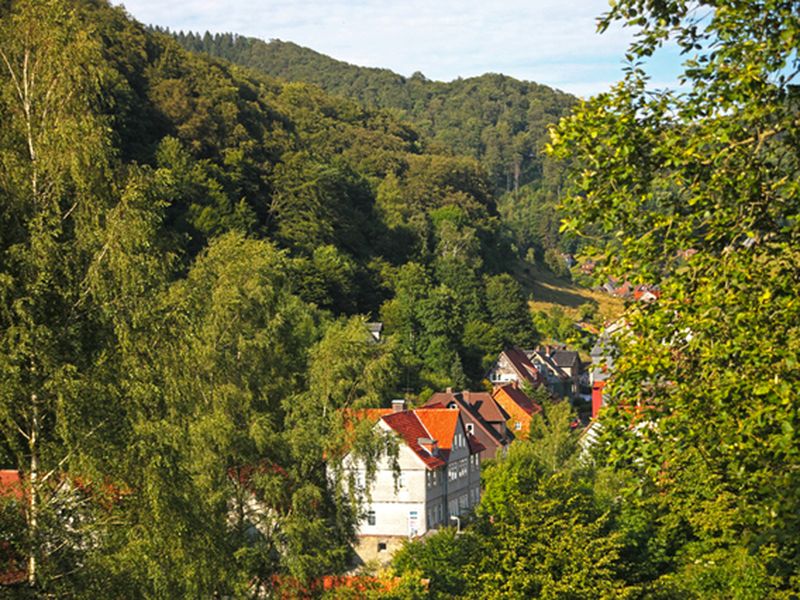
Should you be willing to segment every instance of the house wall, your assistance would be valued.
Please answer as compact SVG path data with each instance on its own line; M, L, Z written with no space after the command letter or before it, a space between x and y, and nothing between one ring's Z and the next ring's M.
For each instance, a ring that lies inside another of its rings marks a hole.
M492 383L505 383L519 380L519 377L506 357L502 353L489 374L489 378Z
M401 444L399 448L398 461L400 475L396 478L391 459L383 456L378 464L374 480L369 488L364 512L375 511L375 525L370 525L366 516L359 524L358 535L377 535L398 536L421 535L427 531L427 489L426 475L427 469L420 459L406 446ZM359 467L357 478L358 482L365 482L366 472Z
M469 494L470 481L469 472L470 466L468 445L466 441L466 433L459 420L456 430L455 439L462 442L457 446L455 440L451 450L446 472L447 476L447 516L457 516L465 513L470 509ZM460 471L465 474L461 477L457 477ZM452 480L450 473L455 474Z

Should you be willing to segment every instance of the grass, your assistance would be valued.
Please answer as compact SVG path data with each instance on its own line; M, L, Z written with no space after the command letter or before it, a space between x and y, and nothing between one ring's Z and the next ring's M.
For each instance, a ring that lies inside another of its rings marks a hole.
M595 302L598 306L598 323L617 319L623 312L625 303L621 299L604 293L581 287L571 282L559 278L550 271L518 261L513 270L514 275L521 284L526 295L531 298L529 305L532 311L540 311L549 313L552 308L560 307L566 315L577 321L579 317L579 307L588 302Z

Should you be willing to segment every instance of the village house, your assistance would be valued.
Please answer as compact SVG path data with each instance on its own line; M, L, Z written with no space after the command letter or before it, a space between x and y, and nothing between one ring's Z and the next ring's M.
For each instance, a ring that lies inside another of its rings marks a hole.
M383 328L383 322L370 322L365 324L368 330L372 339L377 342L381 341Z
M520 349L512 347L502 351L497 360L487 374L487 378L494 386L503 385L507 383L514 382L521 384L526 383L533 387L540 385L543 381L542 374L531 361L527 353Z
M503 454L514 437L507 424L510 417L488 392L474 392L468 391L454 392L449 388L444 392L434 393L425 406L429 408L456 408L460 410L462 419L468 435L472 435L484 448L480 456L481 460L491 459L497 457L498 453Z
M553 346L542 346L525 352L529 361L537 370L540 374L540 380L554 396L561 398L566 397L572 397L576 383L568 372L563 369L554 359L556 348Z
M508 416L507 425L515 434L527 437L530 429L530 424L533 417L542 412L542 407L529 398L519 387L515 381L496 388L493 393L493 397L497 404L501 406L504 411Z
M485 449L472 434L468 434L459 409L423 408L406 410L402 400L395 400L392 409L370 412L371 417L378 417L375 427L385 434L394 435L399 444L396 462L389 456L383 456L378 462L374 479L368 484L365 464L350 453L343 460L344 471L350 473L366 499L364 518L359 524L356 552L362 561L387 561L405 539L418 537L440 527L454 524L480 502L480 453Z

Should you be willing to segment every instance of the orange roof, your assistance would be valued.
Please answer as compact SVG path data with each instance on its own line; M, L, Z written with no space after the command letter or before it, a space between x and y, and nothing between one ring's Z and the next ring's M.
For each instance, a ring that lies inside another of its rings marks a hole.
M495 399L502 393L510 400L529 415L533 415L542 411L543 408L529 398L517 387L512 384L507 384L501 387L500 387L495 390Z
M23 488L19 471L12 469L0 470L0 496L11 496L18 500L21 500L23 496Z
M459 411L455 409L420 408L413 411L422 423L425 428L429 433L431 438L437 441L439 448L446 450L451 450L456 430L459 417Z
M392 413L394 409L388 408L366 408L364 409L344 409L342 412L344 419L344 426L347 431L352 432L356 423L366 420L372 423L379 421L382 417Z

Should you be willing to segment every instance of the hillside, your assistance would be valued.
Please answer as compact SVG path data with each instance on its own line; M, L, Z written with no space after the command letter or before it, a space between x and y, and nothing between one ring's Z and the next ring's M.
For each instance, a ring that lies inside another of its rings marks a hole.
M502 268L507 252L490 183L477 160L431 143L407 121L303 83L280 81L219 59L188 52L170 37L150 31L104 0L24 0L0 3L0 316L0 466L28 476L24 511L0 498L4 557L23 558L32 596L103 597L110 588L121 598L245 596L277 575L305 580L345 570L360 508L330 481L324 459L343 450L342 408L379 406L389 398L452 385L466 387L483 376L486 361L507 343L521 343L534 337L520 287ZM347 435L369 462L378 459L369 428ZM364 326L367 318L384 321L384 342L376 345ZM269 509L253 515L252 496Z
M385 69L360 67L343 62L290 42L275 40L269 42L233 34L202 35L182 32L173 35L185 48L219 57L282 79L316 84L331 93L354 99L366 107L391 109L410 120L422 134L454 152L479 159L489 173L492 186L497 193L516 189L522 185L541 179L545 166L541 152L548 127L567 113L578 102L573 96L548 87L498 74L490 74L446 83L427 79L420 73L405 77Z

